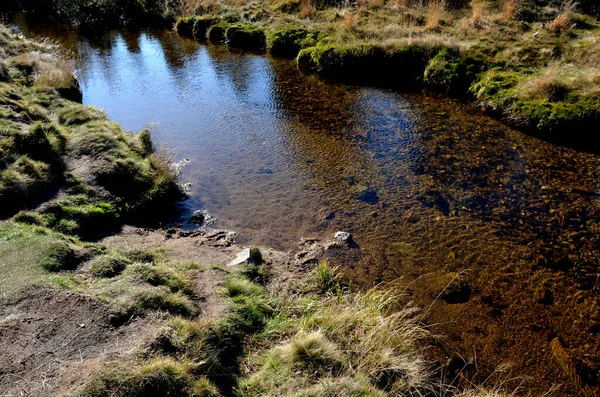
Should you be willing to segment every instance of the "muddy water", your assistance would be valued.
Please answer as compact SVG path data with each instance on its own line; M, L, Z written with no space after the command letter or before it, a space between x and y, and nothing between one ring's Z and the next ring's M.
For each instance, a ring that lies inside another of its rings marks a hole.
M381 282L397 281L407 297L424 306L423 319L443 336L429 354L442 365L452 356L465 358L460 376L451 367L445 375L451 379L483 379L501 364L512 363L512 372L495 371L497 381L525 375L524 386L536 396L557 385L559 395L596 395L600 371L600 324L599 297L600 157L559 147L510 129L471 106L436 95L345 85L301 74L294 63L182 39L169 32L120 32L85 38L66 31L36 29L19 22L22 30L58 39L72 53L86 103L100 107L128 130L137 131L152 123L155 142L169 151L173 160L190 159L180 178L190 185L190 199L183 203L183 222L195 209L206 208L216 219L216 226L238 231L240 242L294 250L300 237L330 237L337 229L352 232L357 247L331 255L358 288ZM452 289L459 279L459 299L438 299L443 288Z

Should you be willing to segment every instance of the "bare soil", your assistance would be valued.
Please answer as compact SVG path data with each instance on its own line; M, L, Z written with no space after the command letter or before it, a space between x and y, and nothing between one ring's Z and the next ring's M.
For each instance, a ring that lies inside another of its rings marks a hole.
M156 332L160 327L156 318L151 316L143 319L136 319L126 325L116 328L110 325L110 313L106 305L91 297L78 293L44 289L33 291L17 302L0 309L0 395L4 397L29 396L53 396L59 387L61 376L76 366L92 361L122 359L128 357Z

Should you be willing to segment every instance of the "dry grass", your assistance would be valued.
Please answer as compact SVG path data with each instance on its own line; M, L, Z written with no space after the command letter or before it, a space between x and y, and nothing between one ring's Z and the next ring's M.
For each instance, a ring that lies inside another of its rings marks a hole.
M301 18L305 18L310 17L315 15L316 11L313 5L311 0L301 0L300 5L299 15Z
M350 31L355 30L358 22L358 18L356 14L351 12L346 12L344 15L342 23L345 30Z
M370 0L369 3L369 8L374 9L379 9L385 6L385 1L383 0Z
M563 4L562 10L548 25L548 30L556 32L566 32L570 30L572 26L572 20L573 14L575 10L576 4L573 0L566 0Z
M508 20L514 20L516 17L518 13L520 5L520 0L503 0L502 5L502 10L501 14L503 19Z
M476 24L480 22L483 18L485 13L486 4L486 0L471 0L471 18L470 20L471 24Z
M556 62L551 64L532 77L521 82L517 87L518 96L522 98L540 99L545 101L554 100L564 100L565 94L571 91L576 91L585 95L600 93L600 68L596 67L584 67L580 65L572 64L561 62Z
M200 0L178 0L176 3L176 7L178 15L185 16L183 17L196 15L201 7L202 4Z
M434 29L439 27L441 20L444 16L446 12L446 7L445 0L432 0L427 7L426 14L426 29Z

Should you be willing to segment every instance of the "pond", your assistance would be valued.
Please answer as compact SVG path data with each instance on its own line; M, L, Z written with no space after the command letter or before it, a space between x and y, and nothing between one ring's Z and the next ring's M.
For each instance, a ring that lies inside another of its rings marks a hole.
M437 94L418 92L402 93L380 88L348 85L301 73L293 61L281 60L181 38L169 31L111 31L94 37L82 37L69 30L29 26L22 19L15 24L26 33L56 39L71 53L83 91L83 103L97 106L130 131L138 131L151 124L154 142L175 161L189 160L180 177L189 187L189 199L182 204L182 223L197 209L206 209L215 219L214 227L237 231L239 242L295 251L302 237L329 239L339 229L352 233L356 247L340 255L337 262L356 289L362 289L383 282L394 282L405 295L423 308L422 319L433 326L434 333L447 336L431 354L441 365L456 350L467 360L476 355L479 376L484 376L502 363L513 362L513 375L532 376L525 386L540 394L555 384L562 384L559 395L582 395L577 379L595 387L600 371L599 261L600 244L600 157L551 144L509 128L470 105ZM441 289L453 288L459 278L464 300L439 299ZM569 370L556 357L566 354L577 364ZM564 349L552 348L557 337Z

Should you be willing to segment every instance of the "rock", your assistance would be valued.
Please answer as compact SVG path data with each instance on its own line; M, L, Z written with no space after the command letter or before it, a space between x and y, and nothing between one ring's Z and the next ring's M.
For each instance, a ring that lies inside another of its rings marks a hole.
M365 187L362 187L357 190L356 195L355 193L356 198L369 204L376 204L379 200L377 193L374 189L370 189Z
M194 212L188 221L189 223L194 224L201 226L206 226L210 224L214 221L214 219L205 209L201 209Z
M444 278L449 279L445 286L439 294L439 298L450 304L464 303L468 302L471 296L471 289L469 285L464 278L464 277L459 274L449 273Z
M262 255L260 251L256 246L251 248L247 248L243 250L237 255L235 259L230 262L227 266L233 266L245 264L258 265L262 264L263 260Z
M334 240L337 242L344 243L351 241L352 237L350 233L342 231L337 231L334 236Z
M554 298L552 292L549 288L542 286L536 292L536 296L538 303L549 305L550 305L554 302Z
M239 253L238 254L234 260L233 260L227 265L228 267L233 266L239 265L245 263L249 260L250 256L250 248L246 248Z

